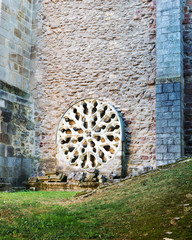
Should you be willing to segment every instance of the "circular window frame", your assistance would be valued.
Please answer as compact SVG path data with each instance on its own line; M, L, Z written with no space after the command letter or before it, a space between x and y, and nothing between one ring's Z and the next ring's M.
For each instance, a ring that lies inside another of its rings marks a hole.
M63 162L69 166L73 167L74 169L78 169L84 170L92 168L101 168L106 165L114 159L119 152L122 152L122 141L124 141L124 125L119 113L110 103L106 103L100 99L86 98L75 103L65 111L60 120L58 125L56 137L57 151L62 157ZM75 119L70 119L69 112L74 116L76 114L73 110L82 107L84 103L85 105L82 110L86 111L86 105L88 103L93 104L91 109L87 109L87 110L92 112L94 109L94 104L97 103L96 110L94 113L85 113L80 112L80 116L76 120L78 124L72 122L66 125L66 118L73 121ZM99 116L100 113L101 117L102 118L98 119L104 121L103 126L101 121L96 121L94 126L94 123L91 129L91 122L95 116ZM111 126L116 130L110 132L109 129ZM77 137L81 138L80 137L84 139L79 139L79 143L77 145ZM82 127L79 126L80 122L85 125ZM112 114L115 115L114 122L112 118ZM104 111L106 108L104 115L102 116L102 110ZM99 141L95 141L96 137L98 137ZM87 124L87 129L85 122L88 120ZM118 126L119 130L114 128ZM79 136L76 132L80 132ZM64 132L61 132L62 127ZM81 143L84 146L80 147ZM107 117L109 122L106 121ZM116 124L113 127L112 124ZM87 146L85 145L87 140ZM85 148L84 152L79 152L84 150ZM73 130L69 128L70 126ZM90 117L90 119L86 118ZM96 146L95 148L94 143Z

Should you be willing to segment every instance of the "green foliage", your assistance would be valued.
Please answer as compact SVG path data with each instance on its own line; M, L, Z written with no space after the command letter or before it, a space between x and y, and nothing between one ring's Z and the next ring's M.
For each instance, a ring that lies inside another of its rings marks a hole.
M192 239L192 200L190 197L192 193L192 161L186 163L182 163L168 170L156 171L145 176L141 176L131 181L124 182L116 185L110 188L100 190L96 194L77 203L72 201L66 207L64 203L76 194L72 192L28 192L0 193L0 239L36 239L40 240L49 239L68 239L72 240L81 239L113 239L120 240L124 239L131 240L154 240L166 238L181 240L188 240ZM167 234L171 231L171 235Z

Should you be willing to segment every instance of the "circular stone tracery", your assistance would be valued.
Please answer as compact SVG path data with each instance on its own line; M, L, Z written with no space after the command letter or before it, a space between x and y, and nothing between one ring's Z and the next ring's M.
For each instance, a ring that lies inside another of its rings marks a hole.
M117 111L110 105L103 102L99 100L91 99L86 99L75 104L65 112L59 124L57 135L57 141L58 149L63 155L64 160L68 161L70 164L80 168L93 168L100 167L104 163L110 160L114 157L120 146L121 140L121 123Z

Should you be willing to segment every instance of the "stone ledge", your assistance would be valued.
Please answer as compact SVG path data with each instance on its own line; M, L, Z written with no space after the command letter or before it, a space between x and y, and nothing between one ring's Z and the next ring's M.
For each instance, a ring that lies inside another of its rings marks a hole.
M23 105L27 107L31 107L31 106L33 102L30 100L23 97L21 97L12 93L10 93L0 89L0 99L7 101L14 102L12 103L17 103L21 105Z
M166 78L156 78L156 84L160 84L171 83L179 82L183 82L183 77L179 76L180 77Z
M14 94L21 97L28 99L30 96L30 94L29 93L22 90L14 86L12 86L6 83L1 80L0 81L0 89L5 91L6 92L10 92L8 93Z

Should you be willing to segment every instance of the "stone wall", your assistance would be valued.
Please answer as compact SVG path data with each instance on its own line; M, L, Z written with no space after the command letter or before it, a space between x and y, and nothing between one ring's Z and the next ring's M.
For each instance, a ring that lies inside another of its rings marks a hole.
M184 9L184 18L183 23L184 33L183 37L184 43L184 75L185 83L184 102L185 106L184 111L185 120L184 124L185 136L185 154L190 155L192 154L192 34L191 30L192 18L192 2L191 0L187 0L183 2L185 2Z
M14 185L20 185L31 174L32 168L32 157L34 154L34 135L33 131L34 127L33 118L33 104L30 98L29 90L30 78L30 73L31 63L30 65L31 49L32 7L32 0L0 0L0 182L8 182Z
M155 1L149 0L130 0L98 1L86 0L82 1L50 0L35 1L34 9L37 14L34 18L33 24L37 38L33 38L33 65L34 73L31 86L35 103L36 139L36 153L42 160L47 158L54 159L56 154L56 137L57 127L63 113L74 103L85 98L97 98L111 104L121 112L127 125L127 142L129 146L129 170L132 174L142 172L145 167L155 167L155 161L155 38Z
M32 10L32 5L31 0L16 0L18 1L10 0L0 0L0 5L1 9L0 16L0 80L10 84L23 90L29 92L30 63L31 43L31 32Z
M34 125L32 117L33 110L31 107L31 102L27 99L26 93L15 88L9 85L5 84L1 82L0 97L0 182L8 182L14 185L20 185L22 181L26 180L32 171L32 166L33 162L31 157L33 156L34 148L34 134L32 130L34 129ZM9 92L5 91L5 87L10 90ZM13 93L16 92L16 94Z

